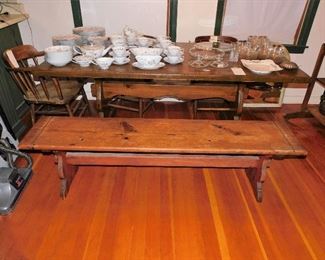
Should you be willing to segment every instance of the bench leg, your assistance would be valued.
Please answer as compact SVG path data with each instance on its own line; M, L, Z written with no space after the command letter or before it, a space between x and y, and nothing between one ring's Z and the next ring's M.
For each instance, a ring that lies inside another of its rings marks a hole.
M59 177L61 182L60 191L60 198L65 199L69 190L70 186L78 168L77 166L71 165L66 162L66 153L62 152L58 152L60 153L56 153L57 159L57 164Z
M266 178L266 174L267 169L270 165L271 159L263 157L259 159L259 160L256 168L251 168L245 169L248 177L251 183L256 199L258 202L262 202L263 196L263 184Z

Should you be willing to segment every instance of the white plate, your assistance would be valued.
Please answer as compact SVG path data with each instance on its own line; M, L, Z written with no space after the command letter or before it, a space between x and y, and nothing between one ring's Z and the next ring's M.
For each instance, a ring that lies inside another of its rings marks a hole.
M176 62L170 62L168 57L165 57L163 60L168 63L174 65L181 63L184 61L184 58L178 58L180 59Z
M165 63L161 62L159 62L156 66L150 67L144 67L137 62L133 62L135 63L132 63L132 66L140 69L147 70L153 70L161 68L165 66Z
M113 64L118 65L122 65L126 64L130 62L130 59L129 58L125 58L125 59L122 63L118 63L118 62L114 60L113 63Z
M258 74L262 75L266 75L271 73L274 71L262 71L250 69L252 72Z
M242 59L241 61L243 65L244 66L254 73L262 75L266 75L271 73L274 71L280 71L283 69L276 64L275 64L273 60L248 60Z

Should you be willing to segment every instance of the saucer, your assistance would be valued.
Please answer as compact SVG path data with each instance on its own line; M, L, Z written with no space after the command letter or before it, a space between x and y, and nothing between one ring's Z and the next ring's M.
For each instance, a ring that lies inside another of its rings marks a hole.
M126 64L130 62L130 59L129 58L125 58L123 62L119 63L118 62L114 60L113 63L113 64L118 65L122 65Z
M184 58L181 57L177 60L179 61L174 62L171 62L168 57L165 57L163 60L168 63L174 65L181 63L184 61Z
M149 67L145 67L141 65L137 62L133 62L135 63L132 63L132 66L140 69L147 70L153 70L161 68L165 66L165 63L161 62L160 61L157 65Z
M115 56L113 51L111 51L110 50L109 55L113 57L116 56L116 54ZM129 56L130 55L130 51L126 51L125 55L123 56Z

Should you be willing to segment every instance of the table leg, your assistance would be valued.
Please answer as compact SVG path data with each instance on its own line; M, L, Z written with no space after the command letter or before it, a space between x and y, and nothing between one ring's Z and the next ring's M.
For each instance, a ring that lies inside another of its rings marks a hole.
M102 101L103 103L103 81L99 79L100 80L95 80L96 94L96 107L99 117L104 117L103 106Z
M60 198L65 199L69 190L70 186L77 171L78 167L73 165L68 164L66 161L66 153L64 152L58 152L57 154L56 152L57 160L57 164L59 177L61 182L60 193Z
M271 161L271 159L267 157L262 157L258 160L257 167L255 168L250 168L246 169L246 173L251 183L256 199L258 202L262 202L263 196L263 185L266 178L267 170L267 169L270 165Z

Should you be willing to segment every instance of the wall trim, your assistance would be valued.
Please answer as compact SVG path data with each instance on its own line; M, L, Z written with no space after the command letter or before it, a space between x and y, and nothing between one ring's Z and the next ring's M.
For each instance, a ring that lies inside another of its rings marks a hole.
M79 0L70 0L71 2L72 12L73 16L74 24L75 27L79 27L83 26L82 16L80 2Z

